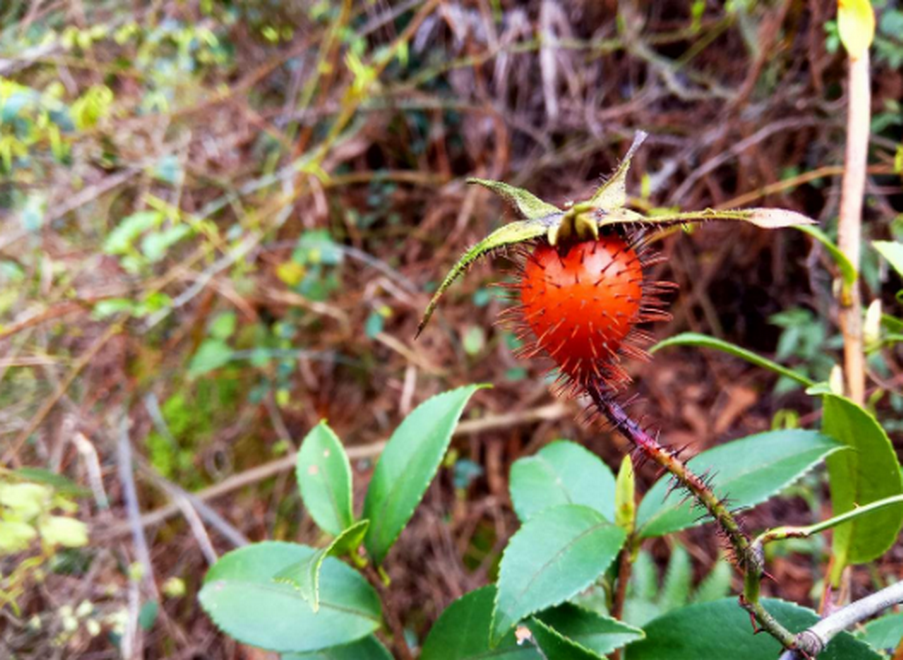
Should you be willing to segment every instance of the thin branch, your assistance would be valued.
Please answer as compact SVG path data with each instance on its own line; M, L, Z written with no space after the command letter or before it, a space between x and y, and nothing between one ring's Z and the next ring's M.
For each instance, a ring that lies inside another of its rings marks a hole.
M141 522L141 516L133 473L131 443L129 435L129 423L127 411L124 411L120 422L117 446L117 455L118 471L131 532L136 553L143 570L142 580L146 585L155 600L159 599L148 545Z
M844 630L873 616L890 607L903 602L903 580L842 608L800 633L796 637L796 650L788 650L783 653L779 660L799 660L806 657L814 657L823 651L832 638Z
M203 516L203 511L199 508L203 503L295 468L297 456L294 452L283 457L231 476L217 484L193 494L188 494L195 507ZM565 405L558 402L530 410L488 416L482 419L465 421L458 424L454 432L455 437L469 435L538 422L558 419L566 415L570 409ZM386 439L368 444L345 448L350 460L371 459L377 457L383 450L386 444ZM180 508L173 503L141 516L141 525L145 527L160 524L180 513ZM130 531L129 524L119 524L104 531L108 538L124 535Z
M849 59L848 113L847 118L847 139L839 216L838 235L838 246L858 271L860 260L862 212L865 185L870 123L870 98L869 57L867 49L861 57ZM851 399L860 405L864 403L865 371L862 332L862 312L859 286L858 281L842 290L840 298L840 324L844 339L844 357L847 387Z

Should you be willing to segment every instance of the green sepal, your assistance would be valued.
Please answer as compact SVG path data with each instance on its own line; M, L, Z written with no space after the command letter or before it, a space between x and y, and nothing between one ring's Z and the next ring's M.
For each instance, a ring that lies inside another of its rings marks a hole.
M598 188L589 202L594 208L605 211L615 210L624 207L627 201L626 180L633 156L648 136L647 132L639 131L635 136L632 144L627 153L612 176Z
M529 220L535 220L561 213L560 209L540 199L526 190L512 186L503 182L476 178L467 178L467 183L483 186L502 197L512 208L516 210L521 218Z
M430 301L419 324L415 337L419 336L432 315L442 295L459 276L472 264L480 258L501 247L534 239L545 233L547 229L547 223L543 220L533 219L509 223L499 228L467 251L454 266L445 278Z
M664 227L692 223L712 221L736 221L745 222L761 228L772 229L803 225L813 225L815 221L799 213L783 209L767 208L755 208L751 209L736 209L722 210L708 209L700 211L667 214L648 217L627 209L619 209L599 215L598 226L641 224L645 226Z

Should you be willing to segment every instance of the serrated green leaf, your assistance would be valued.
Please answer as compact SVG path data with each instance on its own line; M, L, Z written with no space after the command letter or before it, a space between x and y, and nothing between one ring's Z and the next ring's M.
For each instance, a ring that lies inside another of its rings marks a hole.
M627 201L626 184L626 178L629 171L632 159L636 152L649 135L643 131L638 131L627 153L611 177L599 187L589 201L595 208L605 211L617 209L624 207Z
M643 637L644 633L639 629L612 618L600 615L570 603L565 603L551 609L541 612L533 617L569 640L600 657L604 657L615 650Z
M483 385L471 385L437 395L420 404L393 433L379 459L367 490L362 517L371 520L365 539L368 553L375 563L381 563L411 517L437 470L450 443L452 432L470 398Z
M719 339L698 333L686 332L664 340L651 347L650 352L654 353L664 348L675 346L694 346L718 350L741 358L752 364L772 371L808 387L814 385L814 381L803 375L779 364L736 345Z
M599 227L617 224L643 224L663 227L690 223L714 221L745 222L761 228L772 229L803 225L815 224L815 221L801 214L788 210L768 208L720 210L709 209L698 211L659 215L648 217L624 210L616 210L601 216L599 220Z
M855 636L876 650L892 653L899 645L903 636L903 613L890 613L866 623L861 633Z
M467 178L467 183L479 185L488 189L502 197L524 220L535 220L562 213L560 209L540 199L528 191L502 182L477 178Z
M694 594L692 599L694 603L704 603L727 597L730 593L733 574L733 569L727 561L719 558L709 573L702 581Z
M873 241L872 244L882 257L893 267L897 274L903 277L903 244L895 241Z
M846 398L835 395L825 395L822 430L826 434L852 449L829 457L827 461L833 513L839 515L854 508L903 493L903 481L898 460L885 431L870 413ZM894 543L903 523L903 504L883 508L839 526L834 530L832 550L834 557L832 580L837 580L845 565L868 562L884 554Z
M369 520L361 520L343 531L327 546L318 550L304 559L283 569L274 575L274 581L294 586L300 593L303 598L309 602L314 613L319 610L319 578L323 562L327 556L338 556L347 552L353 552L360 544L369 524Z
M309 652L349 643L368 636L379 627L381 621L379 597L367 581L354 570L334 558L325 558L320 577L320 611L315 613L294 587L273 582L274 575L289 566L304 560L316 552L313 548L289 543L269 541L244 547L226 554L209 570L199 597L202 606L217 626L240 642L279 652Z
M646 638L627 647L629 660L698 660L702 658L736 658L744 660L774 660L781 653L780 643L767 634L754 634L747 612L740 607L734 597L707 603L693 605L675 610L656 619L644 627ZM772 599L763 599L764 606L778 621L793 632L802 631L820 619L816 613L791 603ZM824 652L819 655L819 660L880 660L880 656L847 633L842 633L831 641Z
M634 563L631 579L631 584L638 598L649 600L655 598L658 591L658 574L656 569L655 562L650 553L646 550L640 550Z
M433 626L423 645L420 660L475 660L479 658L492 658L492 660L543 660L539 652L531 645L519 645L513 630L509 631L493 649L489 646L491 616L496 594L496 587L490 585L469 593L455 601L445 609Z
M508 632L495 648L489 646L489 626L497 587L490 585L470 593L452 603L434 624L423 646L421 660L475 660L479 658L498 660L545 660L531 643L518 644L513 630ZM568 603L539 613L526 624L538 623L596 657L602 657L644 636L642 631L613 619L601 616ZM549 658L547 649L543 646L543 651Z
M597 510L610 521L614 521L615 479L610 469L594 454L578 444L568 441L556 441L543 448L534 456L518 459L512 466L509 486L512 502L519 519L524 522L544 509L562 504L582 504Z
M842 444L823 434L809 430L793 429L757 434L710 449L689 460L688 465L697 474L708 472L712 475L713 491L720 497L727 497L733 510L741 510L763 502L799 478L826 456L842 448ZM637 517L638 534L643 538L659 536L704 523L704 519L683 491L669 492L670 478L662 478L649 491L640 504Z
M659 598L659 602L665 612L684 606L689 599L692 579L692 566L689 555L685 548L680 545L675 545L670 556L661 592Z
M280 660L394 660L389 652L373 635L347 645L335 646L313 653L297 653L283 654Z
M582 505L560 505L540 512L527 521L511 539L501 559L497 596L492 619L490 644L494 646L521 620L539 611L558 604L572 597L591 584L610 564L621 548L626 537L624 531L612 524L597 510Z
M539 647L545 660L600 660L600 656L589 651L536 618L532 617L524 624L531 633L534 643Z
M478 259L503 246L524 242L537 238L546 232L547 224L539 220L527 220L509 223L499 228L467 251L452 268L439 287L428 305L418 326L415 338L421 333L431 317L442 295L463 272Z
M338 536L353 526L354 520L352 508L352 474L348 457L340 440L324 420L314 427L303 440L297 456L296 473L300 494L305 505L319 527L333 536Z

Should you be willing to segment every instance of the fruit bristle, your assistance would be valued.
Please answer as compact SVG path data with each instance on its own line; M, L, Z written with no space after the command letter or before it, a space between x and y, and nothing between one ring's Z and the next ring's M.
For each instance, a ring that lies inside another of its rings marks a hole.
M655 257L641 240L630 240L612 232L595 239L573 242L552 246L545 242L537 242L532 249L523 249L515 283L502 285L517 297L516 303L503 314L502 320L515 325L518 337L526 342L518 352L519 357L531 358L543 353L555 362L560 372L560 386L576 392L590 379L601 379L613 390L619 389L631 379L620 363L621 355L634 359L644 359L648 356L642 348L652 337L638 328L639 324L671 318L662 308L661 294L672 290L672 284L644 281L644 266Z

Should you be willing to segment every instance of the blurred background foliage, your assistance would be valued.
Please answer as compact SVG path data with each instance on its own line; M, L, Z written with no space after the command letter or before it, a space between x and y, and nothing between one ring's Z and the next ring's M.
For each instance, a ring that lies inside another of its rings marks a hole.
M0 5L0 448L4 469L0 525L18 525L20 544L0 544L0 651L18 657L252 657L218 634L194 603L199 580L212 558L247 539L319 540L290 483L291 454L306 431L324 417L351 446L357 473L367 476L380 441L419 400L464 382L492 382L496 388L479 393L442 473L386 567L393 580L391 607L407 622L414 646L449 601L493 578L501 549L515 526L505 483L511 462L557 436L581 440L616 466L624 441L573 421L580 408L554 399L540 365L515 362L516 337L492 323L503 302L494 288L503 258L455 286L425 337L412 341L418 318L438 279L466 246L506 220L503 209L483 191L463 185L466 175L508 180L558 204L585 196L615 165L638 128L652 135L634 161L631 204L642 210L770 205L802 210L834 235L844 140L843 59L831 1L509 0L162 0L151 2L8 0ZM660 242L666 258L650 276L679 282L672 323L655 328L658 337L693 329L766 353L823 381L839 358L830 255L803 234L712 225ZM777 424L812 423L811 404L788 384L724 356L688 351L663 352L650 364L630 365L648 422L695 450ZM864 241L903 237L903 117L903 5L882 1L875 47L873 121ZM726 578L711 535L685 531L675 552L662 540L649 543L634 590L636 620L708 592L723 594ZM815 541L775 559L777 595L807 603L824 549ZM872 406L892 423L903 407L899 358L891 349L872 353ZM756 513L763 525L801 521L824 500L813 487ZM898 280L868 249L862 265L867 287L899 316ZM883 584L888 570L879 566L855 575L863 591ZM672 587L655 597L658 569ZM645 487L656 477L646 470L637 479Z

